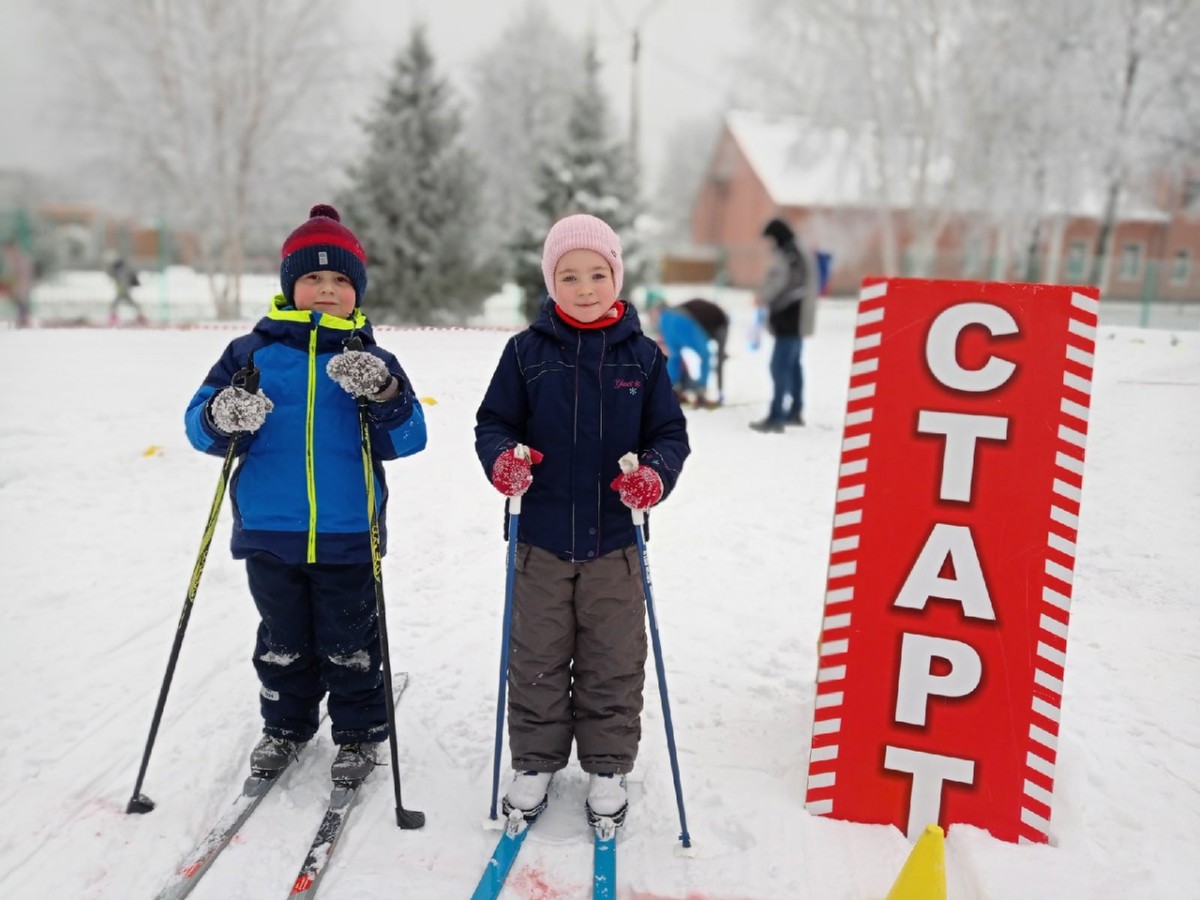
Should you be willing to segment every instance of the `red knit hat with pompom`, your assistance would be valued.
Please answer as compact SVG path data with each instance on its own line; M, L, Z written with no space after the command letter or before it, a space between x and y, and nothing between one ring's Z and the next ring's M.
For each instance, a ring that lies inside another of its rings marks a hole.
M292 302L295 283L301 277L312 272L325 270L338 272L349 278L355 289L357 305L361 305L367 287L366 254L356 236L340 222L340 216L334 206L319 204L311 208L309 219L289 235L282 247L280 277L283 293L288 302Z

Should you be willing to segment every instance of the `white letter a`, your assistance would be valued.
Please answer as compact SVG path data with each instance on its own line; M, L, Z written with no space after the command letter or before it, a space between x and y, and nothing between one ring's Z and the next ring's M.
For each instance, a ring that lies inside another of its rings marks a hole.
M895 602L894 606L922 610L930 596L960 601L966 617L994 620L995 616L970 530L967 526L960 526L938 523L934 527L910 572ZM952 580L938 576L948 555L951 559L955 576Z

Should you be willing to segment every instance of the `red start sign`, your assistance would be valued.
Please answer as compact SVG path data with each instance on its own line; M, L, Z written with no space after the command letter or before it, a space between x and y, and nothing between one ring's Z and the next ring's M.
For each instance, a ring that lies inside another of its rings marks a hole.
M1048 838L1098 310L1096 288L900 279L866 279L860 292L821 638L806 804L810 813L866 823L896 824L914 841L928 824L971 823L1006 841L1045 842Z

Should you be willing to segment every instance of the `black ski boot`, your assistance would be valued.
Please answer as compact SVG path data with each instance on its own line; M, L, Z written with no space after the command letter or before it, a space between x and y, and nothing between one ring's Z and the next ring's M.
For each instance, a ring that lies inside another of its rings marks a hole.
M334 783L347 784L354 784L362 782L378 764L376 743L348 743L341 746L331 766L331 776Z
M297 741L265 734L251 752L250 763L252 773L257 776L270 777L277 775L292 762L298 759L299 753L305 742Z

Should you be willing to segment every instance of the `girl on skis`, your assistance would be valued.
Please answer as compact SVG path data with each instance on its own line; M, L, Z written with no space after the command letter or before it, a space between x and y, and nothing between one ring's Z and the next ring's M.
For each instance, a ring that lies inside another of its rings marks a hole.
M507 497L523 496L519 527L507 676L509 737L514 776L504 800L505 815L518 808L531 821L545 808L551 776L568 765L573 742L581 768L590 775L586 811L593 826L604 816L621 825L627 809L625 776L634 766L640 741L647 640L639 554L630 510L647 510L671 494L690 450L685 419L668 377L665 359L656 342L643 335L635 308L619 299L624 271L619 237L604 221L589 215L571 215L557 222L546 236L541 267L549 296L531 326L508 341L477 414L476 452L491 483ZM635 453L638 467L623 473L618 460Z

